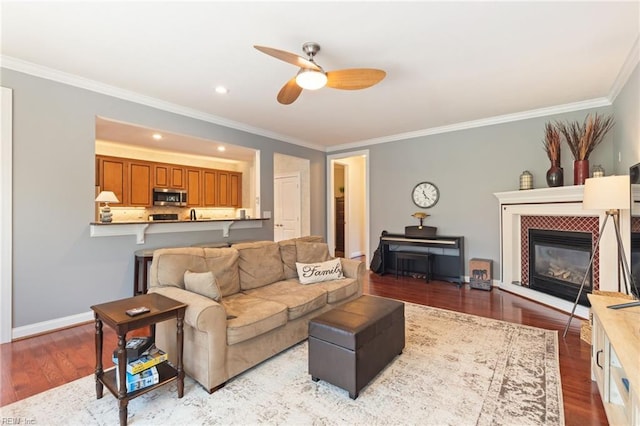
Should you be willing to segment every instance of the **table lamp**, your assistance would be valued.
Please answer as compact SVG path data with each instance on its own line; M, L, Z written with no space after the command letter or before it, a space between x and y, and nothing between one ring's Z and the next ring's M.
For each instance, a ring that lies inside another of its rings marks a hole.
M96 197L95 201L99 203L104 201L105 205L101 209L101 215L100 213L101 222L108 223L112 222L112 214L109 206L109 202L119 203L119 201L115 194L111 191L103 191Z

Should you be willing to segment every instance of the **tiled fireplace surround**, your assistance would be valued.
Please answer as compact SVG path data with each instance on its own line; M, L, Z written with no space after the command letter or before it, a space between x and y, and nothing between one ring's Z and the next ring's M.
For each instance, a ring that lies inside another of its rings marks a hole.
M500 206L501 234L501 275L500 288L566 312L571 312L574 303L529 288L528 251L528 230L532 228L554 230L591 232L593 244L597 241L599 232L606 215L604 211L582 209L583 186L566 186L562 187L496 193ZM600 247L594 247L596 254L593 265L594 277L594 289L609 291L617 291L618 287L616 239L612 220L609 219L600 242ZM622 211L620 220L622 240L625 247L625 253L629 254L629 211ZM588 308L578 305L575 313L576 317L588 318Z

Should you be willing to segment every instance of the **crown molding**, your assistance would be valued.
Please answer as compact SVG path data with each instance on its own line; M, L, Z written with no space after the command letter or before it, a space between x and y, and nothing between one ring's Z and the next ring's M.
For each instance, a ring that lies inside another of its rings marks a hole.
M612 102L607 98L595 98L595 99L560 105L493 117L482 119L458 123L451 125L436 127L377 138L327 148L327 152L331 152L379 144L408 139L482 127L501 124L535 118L598 107L611 106Z
M626 59L611 88L608 98L613 102L617 97L630 77L632 73L640 61L640 36L638 36L635 41Z
M165 111L253 134L305 147L311 149L324 152L325 147L295 138L213 115L144 95L89 79L25 61L5 55L0 55L0 67L80 88L140 104Z
M494 125L569 112L612 105L612 101L622 88L640 59L638 38L634 45L607 98L597 98L589 100L509 114L419 130L328 147L322 146L298 139L216 116L151 97L50 68L45 67L5 55L0 55L0 67L5 68L99 93L188 117L257 135L327 153L363 147L396 141Z

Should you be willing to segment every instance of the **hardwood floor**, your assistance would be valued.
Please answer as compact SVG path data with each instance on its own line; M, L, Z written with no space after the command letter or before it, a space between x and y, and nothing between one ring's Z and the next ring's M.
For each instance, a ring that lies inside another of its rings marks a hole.
M573 321L566 339L561 338L568 315L512 294L496 289L489 292L471 289L467 285L459 289L453 284L434 281L427 284L422 280L406 277L396 279L390 275L381 277L367 272L364 288L365 293L512 322L559 331L560 365L566 425L606 425L607 421L596 385L590 378L590 346L579 339L580 323L577 319ZM0 345L0 407L93 373L95 368L94 325L91 323L35 337ZM106 367L112 366L110 353L117 344L114 332L108 327L104 327L104 350L103 359Z

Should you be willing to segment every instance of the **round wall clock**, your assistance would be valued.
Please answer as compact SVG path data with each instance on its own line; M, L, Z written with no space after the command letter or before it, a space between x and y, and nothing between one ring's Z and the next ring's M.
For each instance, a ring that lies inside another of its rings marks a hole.
M417 184L414 188L412 192L412 199L415 204L419 207L424 208L429 208L434 206L438 202L439 198L439 191L435 184L428 182L422 182Z

